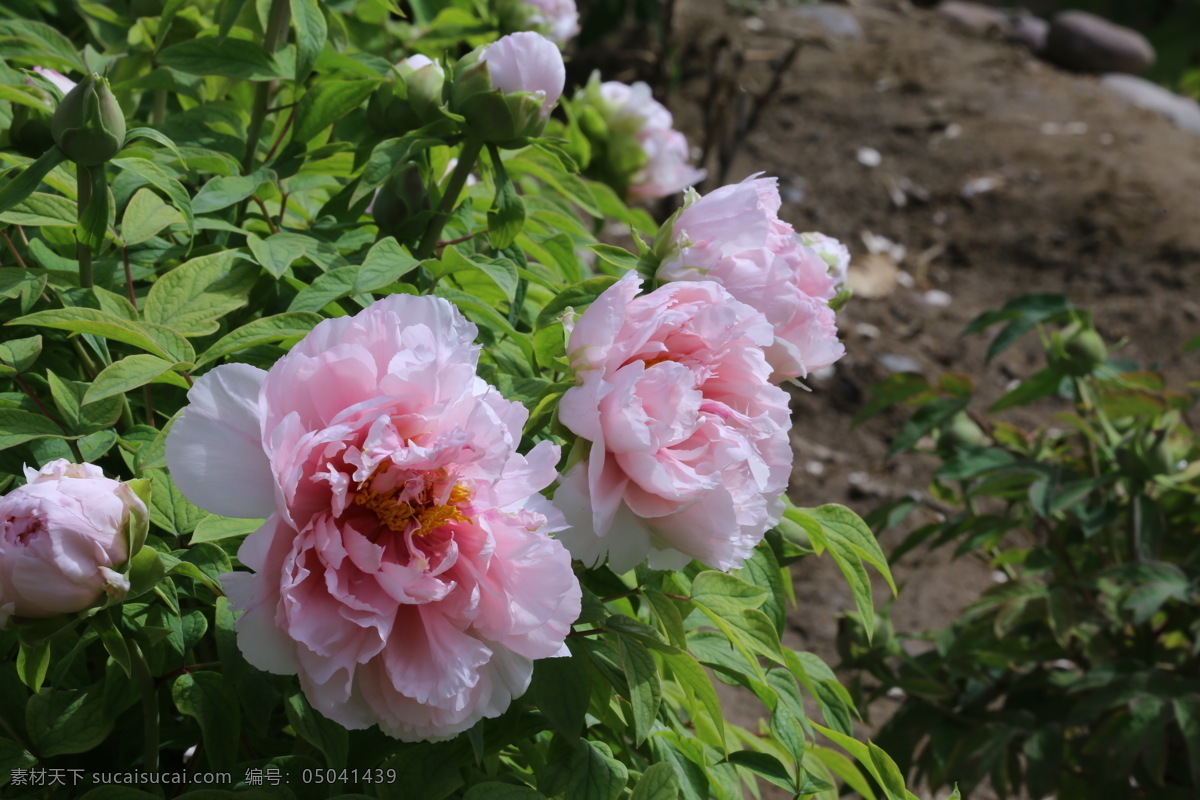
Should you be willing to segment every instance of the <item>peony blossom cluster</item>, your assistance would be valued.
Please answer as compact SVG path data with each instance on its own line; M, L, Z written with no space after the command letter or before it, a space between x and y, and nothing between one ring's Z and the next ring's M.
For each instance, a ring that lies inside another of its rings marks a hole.
M585 565L607 561L616 572L626 572L648 557L650 567L679 570L692 558L722 570L738 569L783 511L782 497L792 468L787 393L770 382L771 369L764 355L775 334L761 313L734 298L716 282L679 282L639 297L640 278L630 273L604 292L579 319L570 336L568 352L578 385L566 391L559 407L560 421L589 444L587 456L564 476L554 498L572 526L559 537Z
M275 674L298 674L305 695L316 710L350 729L377 726L400 740L443 739L503 712L530 684L533 660L565 654L565 636L580 612L581 591L564 547L546 534L563 528L562 515L537 492L555 479L558 446L542 442L524 456L516 450L528 412L477 377L476 328L443 298L396 295L379 301L353 317L325 320L267 372L242 364L220 366L198 379L167 441L167 460L178 487L197 505L226 516L267 517L265 524L243 542L238 559L253 572L224 575L223 583L237 611L238 645L251 663Z
M669 251L655 274L659 281L694 281L719 283L734 297L760 311L774 329L774 339L766 353L775 381L797 378L836 362L845 352L838 339L835 314L828 302L835 297L837 281L824 257L802 242L791 226L778 217L781 202L775 179L752 176L738 184L724 186L702 197L692 196L673 222Z
M48 463L39 470L25 468L26 483L0 498L0 628L12 617L43 618L79 611L95 604L107 593L123 597L129 586L127 579L116 570L129 558L131 517L144 523L149 514L144 503L128 485L106 478L100 468L91 464L71 464L63 458Z
M662 198L680 192L704 179L706 172L691 166L686 136L673 128L673 118L669 111L653 98L650 87L641 81L630 85L614 81L600 83L595 79L576 95L575 103L584 115L584 128L596 151L597 165L590 170L598 178L611 180L632 197L646 199ZM589 111L599 119L588 120Z

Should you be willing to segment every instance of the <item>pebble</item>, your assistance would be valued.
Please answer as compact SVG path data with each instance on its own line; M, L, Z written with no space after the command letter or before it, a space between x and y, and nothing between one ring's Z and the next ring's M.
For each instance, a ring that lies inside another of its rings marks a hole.
M1048 31L1043 55L1049 60L1061 66L1078 71L1095 73L1116 72L1138 74L1145 72L1155 61L1155 51L1146 38L1136 31L1113 23L1101 17L1082 11L1066 11L1055 16Z
M803 6L793 9L792 13L799 17L815 22L833 37L847 39L862 39L864 34L860 23L853 13L844 6L831 3L820 3L810 6Z
M1023 45L1036 54L1042 54L1045 48L1050 25L1046 20L1026 12L1017 15L1008 33L1008 38L1012 41Z
M976 34L987 34L994 31L1008 33L1011 28L1011 23L1007 15L992 7L976 2L966 2L962 0L945 0L936 7L935 12L944 19Z
M1117 73L1105 74L1099 82L1108 89L1132 102L1136 106L1153 111L1167 117L1180 127L1191 132L1200 134L1200 103L1172 92L1159 85L1132 75Z
M906 355L890 353L879 356L879 362L886 369L894 373L920 373L921 369L920 364L914 359Z
M878 167L882 162L882 156L876 149L868 147L864 147L857 150L856 157L859 163L870 168Z
M928 290L923 296L923 299L926 304L936 307L949 307L952 303L952 297L944 291L936 289Z

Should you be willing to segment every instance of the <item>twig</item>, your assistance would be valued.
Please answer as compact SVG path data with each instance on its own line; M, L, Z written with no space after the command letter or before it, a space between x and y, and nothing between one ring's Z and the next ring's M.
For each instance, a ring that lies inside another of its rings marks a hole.
M270 162L280 144L290 129L295 119L296 115L297 107L293 106L291 111L282 128L278 136L272 144L263 162Z
M0 231L0 237L1 235L13 254L21 268L28 269L28 266L17 249L6 231Z
M268 211L264 201L255 195L251 197L260 208L271 233L274 234L279 232L271 216Z

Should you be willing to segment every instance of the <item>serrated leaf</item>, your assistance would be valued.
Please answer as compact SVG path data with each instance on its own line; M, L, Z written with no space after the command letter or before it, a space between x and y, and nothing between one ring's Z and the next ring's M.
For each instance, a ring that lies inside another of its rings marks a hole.
M292 136L292 142L307 143L328 127L363 103L372 93L379 84L379 80L322 80L302 97L298 106ZM293 4L311 2L315 4L315 0L292 0Z
M139 244L151 238L164 228L170 225L183 222L182 215L175 209L167 204L152 191L146 188L140 188L131 198L122 216L121 229L121 237L126 247Z

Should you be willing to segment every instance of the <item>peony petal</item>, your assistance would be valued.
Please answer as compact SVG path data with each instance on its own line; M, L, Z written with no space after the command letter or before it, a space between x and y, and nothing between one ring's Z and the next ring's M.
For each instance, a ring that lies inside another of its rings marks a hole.
M245 364L231 364L217 367L199 378L188 393L189 404L173 425L166 442L166 458L173 479L180 490L195 505L223 516L247 518L267 517L275 508L275 484L270 465L262 445L260 391L267 372Z

